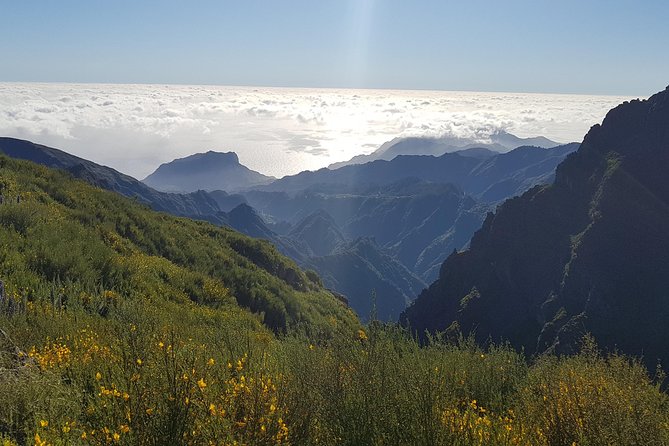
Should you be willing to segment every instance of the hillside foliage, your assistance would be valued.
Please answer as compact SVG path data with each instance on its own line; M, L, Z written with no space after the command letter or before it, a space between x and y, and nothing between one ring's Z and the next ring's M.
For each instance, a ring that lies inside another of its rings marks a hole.
M585 339L580 354L568 357L549 355L529 359L507 346L478 347L472 340L429 338L421 344L399 327L373 322L362 328L348 308L319 286L317 275L304 273L267 244L209 224L159 214L125 198L93 188L62 173L29 163L0 158L3 203L0 207L0 273L4 288L0 305L0 444L4 445L611 445L669 445L669 398L662 388L662 373L649 373L639 361L622 356L601 356L591 340Z

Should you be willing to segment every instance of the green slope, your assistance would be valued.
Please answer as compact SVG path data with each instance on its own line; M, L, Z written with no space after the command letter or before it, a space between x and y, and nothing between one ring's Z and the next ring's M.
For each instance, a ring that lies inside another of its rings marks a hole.
M302 324L328 331L334 319L352 327L357 322L351 312L331 294L309 278L290 260L282 256L267 242L255 240L228 229L154 212L142 205L116 194L94 188L63 173L27 162L0 157L0 181L4 202L0 209L0 280L4 281L7 295L17 295L24 301L56 298L53 291L55 284L69 284L57 298L65 304L93 302L100 307L105 307L105 296L117 295L121 298L192 302L216 308L236 304L263 316L264 323L273 330L280 331Z

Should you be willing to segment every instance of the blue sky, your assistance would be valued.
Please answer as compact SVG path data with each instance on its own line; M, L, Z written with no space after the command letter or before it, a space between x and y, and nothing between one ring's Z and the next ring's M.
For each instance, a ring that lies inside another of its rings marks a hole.
M349 0L139 1L0 1L0 81L147 83L416 89L640 95L646 96L669 85L669 2L662 0L632 1L551 1Z

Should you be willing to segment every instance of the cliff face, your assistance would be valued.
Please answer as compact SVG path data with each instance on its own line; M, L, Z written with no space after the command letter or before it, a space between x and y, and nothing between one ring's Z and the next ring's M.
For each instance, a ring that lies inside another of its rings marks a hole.
M479 340L507 340L529 352L552 350L571 351L585 332L592 333L602 347L643 355L650 364L660 358L668 360L669 323L669 209L669 93L668 89L646 100L624 103L609 112L602 124L592 127L577 152L571 155L558 167L554 185L535 187L520 197L506 201L494 214L489 214L481 230L472 238L470 250L450 256L442 265L439 278L403 313L401 320L419 332L449 329L475 333Z

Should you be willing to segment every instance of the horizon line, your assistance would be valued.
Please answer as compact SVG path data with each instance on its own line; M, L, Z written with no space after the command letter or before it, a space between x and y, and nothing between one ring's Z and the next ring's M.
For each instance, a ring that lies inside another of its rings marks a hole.
M538 95L583 96L622 97L646 99L660 89L644 95L632 94L577 93L573 92L492 90L448 89L418 88L360 87L326 86L306 86L272 85L228 84L206 83L181 83L159 82L109 82L87 81L24 81L0 80L0 84L30 84L53 85L89 85L112 86L116 85L139 86L191 87L214 87L247 88L313 90L383 91L404 91L454 93L486 93L509 94Z

